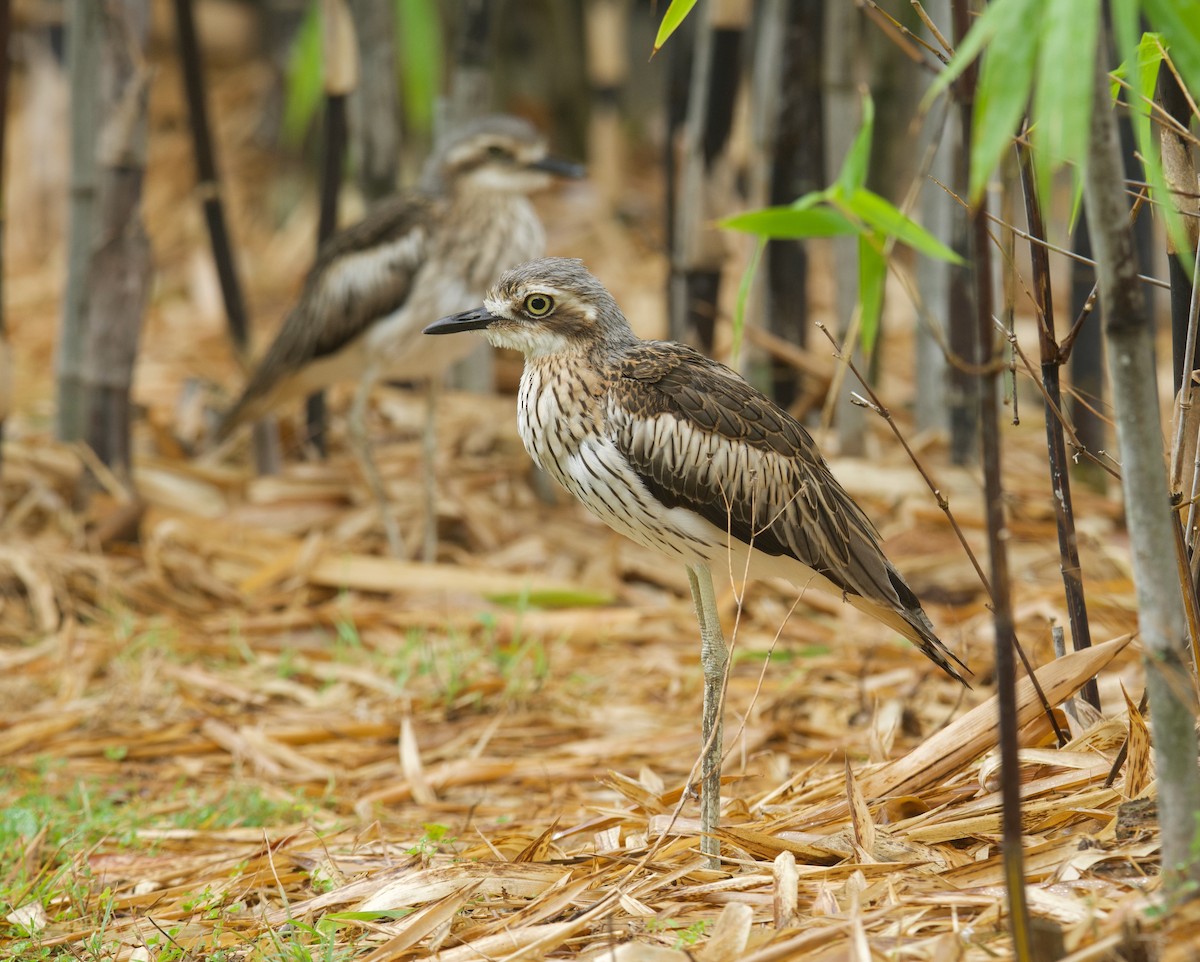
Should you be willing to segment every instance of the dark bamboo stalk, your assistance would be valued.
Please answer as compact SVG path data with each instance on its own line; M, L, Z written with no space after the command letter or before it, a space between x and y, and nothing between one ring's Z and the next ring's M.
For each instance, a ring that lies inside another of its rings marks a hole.
M133 408L130 393L144 309L151 278L150 246L142 218L142 187L145 174L149 72L145 65L150 23L149 0L118 0L102 6L98 113L96 187L96 232L88 264L83 357L84 438L102 462L127 480L131 470Z
M448 98L444 101L435 131L435 143L448 130L495 108L495 57L497 22L494 14L498 5L491 0L456 0L456 38L453 45L454 62ZM481 342L468 356L453 367L448 382L456 388L479 393L490 393L495 387L495 359L493 349Z
M337 230L339 194L342 180L347 140L347 100L359 83L359 68L353 20L345 0L324 0L322 5L323 63L325 101L319 198L319 214L316 244L318 253L325 242ZM306 417L307 437L320 457L327 455L327 415L325 392L311 394L306 401Z
M1193 280L1190 268L1194 260L1196 232L1189 226L1187 233L1193 246L1191 250L1176 252L1170 238L1168 244L1174 389L1179 392L1186 376L1200 365L1200 339L1196 340L1191 358L1186 357ZM1195 168L1189 163L1191 152L1186 140L1164 125L1162 135L1164 142L1164 168L1170 184L1185 191L1190 182L1194 193ZM1159 77L1158 98L1166 112L1186 129L1191 121L1191 109L1187 97L1171 71L1163 69ZM1188 213L1187 208L1196 204L1179 196L1173 203ZM1169 163L1169 154L1179 159L1174 163Z
M1161 835L1163 890L1169 902L1189 898L1200 882L1200 856L1196 849L1196 812L1200 810L1200 771L1197 767L1196 707L1187 641L1187 626L1174 557L1175 521L1171 514L1167 473L1164 463L1154 352L1154 331L1138 279L1128 204L1122 193L1124 175L1109 91L1110 79L1099 56L1094 66L1093 111L1089 135L1089 162L1084 179L1084 197L1095 249L1123 478L1124 501L1130 541L1151 717L1151 730L1156 764Z
M451 86L448 121L453 124L488 111L493 107L492 86L490 82L492 59L492 35L493 29L492 4L487 0L460 0L458 14L458 34L454 49L454 74Z
M230 338L239 354L245 355L249 345L249 330L244 298L238 276L222 201L219 177L212 142L204 88L203 67L196 32L192 0L175 0L174 5L178 42L187 103L191 121L198 190L210 239L225 309Z
M71 442L81 440L85 430L85 405L83 375L87 301L87 274L96 228L96 141L97 137L102 6L90 0L72 0L68 7L67 42L70 83L70 114L71 142L67 276L55 362L57 386L56 409L56 436L60 441Z
M1030 243L1030 251L1033 287L1039 319L1038 328L1041 372L1052 497L1054 501L1060 554L1060 567L1071 628L1073 649L1077 651L1091 646L1091 641L1073 511L1068 458L1063 428L1058 416L1062 408L1060 377L1061 360L1056 340L1049 260L1046 248L1038 243ZM1027 145L1018 145L1018 153L1029 235L1042 241L1046 236L1041 207L1033 177L1031 152ZM1101 708L1097 683L1093 677L1083 688L1083 697L1096 709Z
M4 305L3 270L3 243L6 224L5 214L4 163L8 114L8 87L10 68L9 49L11 29L11 0L0 0L0 473L3 468L3 445L5 424L11 401L11 365Z
M963 259L961 265L950 265L948 342L952 359L947 371L946 394L950 435L950 453L952 462L961 466L974 458L979 421L979 380L952 360L975 357L977 334L988 337L976 331L970 320L976 313L973 297L971 253L972 245L968 213L964 210L953 216L949 244ZM973 92L978 68L972 67L966 72L971 76L951 88L959 113L959 132L951 165L954 191L960 196L966 197L969 174ZM958 30L966 26L965 0L951 0L955 47L961 42L964 34ZM986 249L980 256L991 256Z
M665 219L666 250L672 258L679 242L678 206L676 201L680 187L684 134L691 93L690 82L695 45L693 39L697 17L693 15L684 20L670 43L666 44L665 53L668 59L664 87L666 132L664 157ZM675 271L672 265L667 287L668 318L682 317L682 305L678 302L683 293L675 281ZM672 320L672 336L675 326Z
M339 193L342 178L347 132L345 94L333 93L327 95L325 103L319 213L316 250L337 230ZM306 415L307 437L321 457L328 455L327 431L328 419L325 391L317 391L306 398Z
M395 0L351 0L350 8L355 24L355 33L362 72L361 83L353 96L351 128L356 146L356 179L367 202L373 203L396 193L402 140L400 127L399 88L397 80L396 29Z
M810 191L817 190L825 183L822 100L820 94L824 21L823 0L790 0L784 9L779 101L770 171L769 204L784 205ZM801 347L805 346L808 323L808 262L806 245L800 241L773 240L767 245L764 315L770 332ZM802 394L802 375L791 365L773 357L771 371L773 398L786 409Z
M671 334L676 339L693 342L709 353L714 342L724 243L710 223L715 216L714 205L720 204L719 192L711 181L718 160L727 149L740 77L741 45L747 11L744 3L735 3L722 10L719 5L702 7L698 12L702 19L697 23L685 139L687 143L679 185L672 200L677 206L675 221L675 245L672 258L672 284L677 289L672 299Z
M985 202L981 202L969 216L974 287L975 358L979 371L979 424L992 588L1001 773L1002 845L1010 931L1013 942L1013 957L1021 962L1033 959L1033 943L1024 876L1016 698L1015 631L1011 606L1010 575L1007 556L1007 531L1003 500L998 408L998 373L992 366L994 338L991 305L992 289L990 244ZM973 62L956 84L964 117L964 152L968 149L978 69ZM969 28L970 16L966 0L955 0L952 9L955 43L959 44Z
M1102 402L1105 395L1103 337L1099 318L1094 317L1095 275L1094 266L1072 259L1070 266L1072 314L1082 319L1092 316L1092 322L1075 325L1061 345L1061 353L1069 354L1071 383L1076 393L1090 401L1084 404L1074 398L1070 410L1075 432L1081 444L1091 451L1100 451L1105 447L1107 432L1105 422L1096 411L1096 402ZM1074 247L1077 253L1091 259L1092 253L1086 213L1081 213L1075 234ZM1089 468L1086 476L1088 484L1104 485L1106 478Z
M225 214L206 101L202 60L195 26L193 0L175 0L174 7L180 57L190 120L197 180L197 191L200 197L226 315L228 333L235 350L244 366L249 364L249 330L248 317ZM261 422L254 426L254 455L258 474L268 474L277 471L279 466L279 443L273 423Z

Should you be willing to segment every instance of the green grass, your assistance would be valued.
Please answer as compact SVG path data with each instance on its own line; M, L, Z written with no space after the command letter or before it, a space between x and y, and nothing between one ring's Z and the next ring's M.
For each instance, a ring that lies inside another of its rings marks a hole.
M46 909L50 923L89 918L96 924L104 921L105 890L97 891L85 857L98 845L117 850L155 851L156 843L138 834L144 829L177 828L214 830L291 824L309 817L320 805L299 797L271 798L257 786L233 783L206 794L185 785L145 798L127 780L71 779L62 773L60 764L46 760L32 773L0 772L0 886L0 916L37 901Z

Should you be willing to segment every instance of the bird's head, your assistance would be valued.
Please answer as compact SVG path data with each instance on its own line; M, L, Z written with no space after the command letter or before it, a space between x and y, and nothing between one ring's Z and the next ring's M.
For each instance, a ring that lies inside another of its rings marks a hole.
M520 265L505 272L487 294L483 307L440 319L424 329L425 334L442 334L479 330L493 346L516 349L529 358L586 350L596 346L624 344L636 338L610 292L584 266L581 260L570 258L544 258Z
M582 166L548 156L546 141L533 126L523 119L508 115L490 115L470 121L450 131L442 145L429 160L424 179L427 184L439 184L452 191L481 190L515 193L531 193L547 186L555 175L576 178L584 176Z

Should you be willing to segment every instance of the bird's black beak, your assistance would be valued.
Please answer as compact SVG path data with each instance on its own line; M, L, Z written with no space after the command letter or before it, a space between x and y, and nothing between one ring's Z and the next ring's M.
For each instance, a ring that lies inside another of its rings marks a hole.
M434 335L446 334L483 329L497 318L481 306L472 310L441 318L423 329L423 333Z
M562 177L574 179L583 178L586 174L586 168L582 165L551 156L547 156L528 165L532 169L543 171Z

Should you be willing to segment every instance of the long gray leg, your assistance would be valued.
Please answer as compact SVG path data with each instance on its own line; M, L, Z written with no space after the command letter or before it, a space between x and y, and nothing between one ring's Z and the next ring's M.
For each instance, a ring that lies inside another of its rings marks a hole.
M687 565L688 576L701 634L701 655L704 685L702 723L703 751L702 756L701 829L706 833L701 842L701 852L709 858L710 867L719 867L719 841L709 833L716 831L720 813L720 775L723 746L723 724L721 703L729 657L728 648L722 634L711 572L707 564Z
M366 428L366 412L369 395L376 379L373 372L368 372L358 384L348 419L349 434L351 443L378 509L386 537L390 554L395 557L405 557L397 521L393 516L382 479L372 455Z
M426 404L422 451L424 494L425 501L424 508L423 560L427 563L436 562L438 541L436 504L437 496L436 471L436 412L440 385L437 378L430 378L426 384Z

